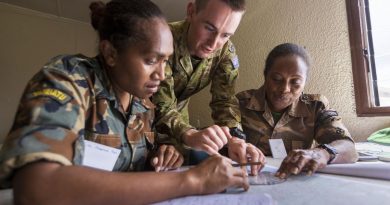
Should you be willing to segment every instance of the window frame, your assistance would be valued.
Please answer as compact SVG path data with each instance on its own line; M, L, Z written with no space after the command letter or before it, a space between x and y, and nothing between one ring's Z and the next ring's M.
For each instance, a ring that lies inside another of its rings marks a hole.
M370 93L372 89L369 87L371 86L368 73L370 68L369 63L372 62L368 59L371 57L367 55L368 43L368 37L366 28L367 26L366 18L366 14L364 9L360 9L360 4L364 4L364 0L346 0L348 22L351 51L352 63L352 68L354 87L355 94L356 110L357 116L361 117L384 116L390 116L390 107L382 106L375 106L372 102Z

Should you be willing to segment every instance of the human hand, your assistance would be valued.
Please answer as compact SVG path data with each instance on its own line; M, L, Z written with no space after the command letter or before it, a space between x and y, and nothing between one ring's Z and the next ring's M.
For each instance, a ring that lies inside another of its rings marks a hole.
M154 167L156 172L173 168L178 168L182 165L184 160L182 155L176 150L174 146L170 145L161 145L158 150L156 156L152 158L151 163L153 167Z
M187 178L192 179L193 184L192 184L195 189L197 194L209 194L222 192L224 190L229 187L234 187L243 188L245 191L249 189L249 184L247 174L243 169L235 168L231 165L232 161L226 157L214 155L188 171L187 174L188 174Z
M255 162L262 162L262 165L251 165L251 175L257 175L258 172L264 167L265 161L265 157L261 150L249 143L247 143L243 140L235 137L231 137L233 138L229 139L228 146L228 152L229 156L231 159L240 163Z
M299 149L291 151L288 155L283 161L280 167L275 175L280 178L286 178L292 174L297 175L303 171L307 171L307 175L312 175L316 171L326 166L328 161L329 155L325 150L317 148L313 149L305 150Z
M220 150L227 142L229 137L230 139L231 137L229 133L229 129L226 127L221 127L217 125L213 125L203 130L197 130L193 129L189 130L183 134L183 140L186 145L194 149L204 151L210 155L219 155L218 150Z

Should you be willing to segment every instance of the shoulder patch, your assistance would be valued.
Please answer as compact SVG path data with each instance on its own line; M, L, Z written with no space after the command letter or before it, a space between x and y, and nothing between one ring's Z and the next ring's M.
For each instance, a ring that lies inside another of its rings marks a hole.
M238 69L239 67L239 63L238 56L235 56L231 59L234 69Z
M43 96L52 98L53 99L62 104L64 104L68 102L72 99L72 97L62 91L58 90L59 89L45 88L46 89L39 90L34 92L29 95L33 98Z
M229 47L229 51L232 53L236 52L235 51L235 48L233 44L232 43Z

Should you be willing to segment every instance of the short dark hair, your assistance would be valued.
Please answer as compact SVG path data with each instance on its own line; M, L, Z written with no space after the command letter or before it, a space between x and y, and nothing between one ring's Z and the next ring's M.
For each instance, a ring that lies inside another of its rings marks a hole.
M234 11L245 11L246 9L246 1L244 0L218 0L225 3ZM196 11L198 12L205 8L207 4L210 0L195 0ZM214 1L216 0L211 0Z
M296 55L302 58L308 67L310 67L310 58L305 48L296 44L290 43L284 43L279 45L272 49L272 51L268 54L265 65L264 72L264 76L266 77L269 71L277 58L282 57L293 55Z
M131 42L140 41L146 41L145 30L142 26L145 21L155 18L165 19L161 11L154 3L149 0L113 0L106 4L100 1L92 2L89 7L91 11L91 23L94 29L98 32L100 40L107 40L111 42L115 49L116 49L120 52L126 49Z

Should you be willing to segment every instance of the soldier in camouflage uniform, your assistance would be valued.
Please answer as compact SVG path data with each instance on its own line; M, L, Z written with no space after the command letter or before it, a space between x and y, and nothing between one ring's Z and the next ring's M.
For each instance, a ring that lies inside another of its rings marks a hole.
M285 177L291 174L297 174L302 170L308 170L308 172L313 172L329 163L350 163L356 161L356 153L353 141L348 131L341 121L336 111L329 108L328 100L322 95L302 94L305 84L309 67L309 58L304 48L294 44L285 43L278 46L273 49L267 58L264 72L265 82L261 88L248 90L238 93L237 98L239 99L243 128L249 142L260 148L265 155L271 155L269 139L282 139L288 154L279 171L278 176ZM320 146L312 147L312 146L314 140Z
M184 195L212 193L220 192L230 186L238 186L247 189L248 183L244 171L233 168L227 158L214 157L196 168L180 173L114 173L83 166L86 158L86 143L90 141L100 144L98 149L102 149L102 145L117 148L121 150L112 171L139 171L144 169L148 153L156 146L152 126L154 104L149 101L149 97L156 92L160 81L164 79L164 70L168 58L173 52L173 39L167 23L160 10L151 1L127 0L114 0L106 5L100 1L91 4L93 27L98 30L100 39L98 57L90 58L80 55L66 55L55 57L38 73L30 80L23 94L13 126L0 152L0 182L3 187L14 187L15 204L125 204L129 203L146 204ZM163 168L177 168L182 164L183 158L173 146L162 145L158 149L157 154L152 163L157 172ZM108 162L108 155L98 158L102 164Z
M228 127L233 136L243 139L245 135L241 134L240 115L234 88L238 74L239 63L235 47L229 39L234 33L238 26L245 9L245 0L219 0L215 1L203 0L197 0L188 4L187 20L170 24L174 39L174 54L170 57L166 72L166 80L162 82L160 89L153 97L153 101L156 105L156 128L159 133L163 133L179 142L197 150L201 150L213 155L228 142L229 151L234 160L245 161L247 157L241 156L237 159L233 155L240 153L249 153L255 161L264 161L262 153L251 145L237 139L227 140L232 137L227 129ZM189 122L188 106L190 97L210 84L212 98L210 105L212 112L212 117L216 125L197 131ZM240 151L240 144L247 150Z

